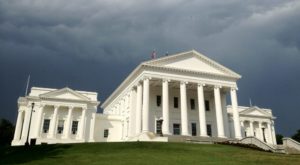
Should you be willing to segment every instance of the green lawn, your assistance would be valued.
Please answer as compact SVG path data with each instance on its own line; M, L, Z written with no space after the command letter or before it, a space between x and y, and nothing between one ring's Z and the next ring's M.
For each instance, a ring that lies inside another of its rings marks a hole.
M65 145L53 145L35 146L30 148L18 147L1 148L0 153L0 164L49 164L53 165L57 164L76 165L74 164L90 165L95 164L112 165L116 164L129 165L140 164L159 165L175 165L179 164L183 165L214 164L228 164L232 165L237 164L281 164L300 164L300 155L293 155L277 154L233 146L223 145L196 144L184 143L151 143L135 142L133 143L93 143Z

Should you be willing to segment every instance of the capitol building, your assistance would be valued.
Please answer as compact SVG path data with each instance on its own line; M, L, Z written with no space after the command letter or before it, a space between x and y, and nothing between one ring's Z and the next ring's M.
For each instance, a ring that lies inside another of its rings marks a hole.
M35 144L75 143L92 142L151 141L159 141L163 142L192 140L199 141L207 141L212 140L216 141L239 140L248 137L255 137L267 144L276 145L274 122L275 118L271 110L255 106L247 107L238 105L238 90L237 81L241 78L239 74L212 60L195 50L188 51L143 62L134 69L127 77L101 105L96 92L78 91L67 87L59 89L32 87L28 96L18 98L18 114L14 138L11 145L23 145L27 142ZM103 109L103 113L96 113L99 106Z

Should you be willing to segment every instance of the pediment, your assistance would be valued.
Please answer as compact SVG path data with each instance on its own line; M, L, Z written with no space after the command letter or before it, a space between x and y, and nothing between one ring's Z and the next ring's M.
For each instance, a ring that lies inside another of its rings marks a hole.
M73 100L87 101L91 100L87 97L67 87L65 88L64 88L53 91L43 94L40 95L41 98L58 99L71 100Z
M241 115L245 115L258 116L268 117L272 116L271 114L255 106L256 107L251 107L247 109L243 110L245 111L240 112Z
M214 61L194 50L190 51L162 58L156 60L152 60L148 62L147 62L143 64L154 66L169 68L177 69L181 70L185 70L204 73L208 73L220 75L234 77L238 78L242 77L238 74L225 67L218 63Z

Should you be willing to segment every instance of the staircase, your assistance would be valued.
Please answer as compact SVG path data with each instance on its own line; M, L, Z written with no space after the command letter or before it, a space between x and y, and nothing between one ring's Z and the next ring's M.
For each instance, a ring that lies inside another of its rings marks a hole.
M286 153L285 150L285 148L281 146L268 144L255 137L246 137L242 139L234 142L233 143L243 144L252 145L257 147L261 149L266 151L270 151L276 153Z
M209 137L190 136L174 135L168 135L165 137L168 137L168 142L185 142L196 143L207 144L211 144L215 143L224 142L232 139L225 138Z

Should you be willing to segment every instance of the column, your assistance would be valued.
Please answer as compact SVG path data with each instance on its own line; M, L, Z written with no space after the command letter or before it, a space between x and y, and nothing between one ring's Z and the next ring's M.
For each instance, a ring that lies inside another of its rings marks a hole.
M143 132L149 132L149 78L145 78L143 82L143 115L142 128Z
M272 132L271 128L272 130L271 125L268 121L267 125L268 129L268 139L270 144L273 144L273 139Z
M95 142L94 136L95 126L96 116L96 112L94 112L93 114L92 112L91 119L90 123L91 121L90 125L91 125L90 129L89 142Z
M216 117L217 125L218 137L221 138L225 138L224 131L223 117L221 103L220 91L220 87L219 86L215 86L217 87L214 87L214 91L215 103Z
M50 122L50 130L49 134L50 138L54 138L56 134L56 129L57 117L59 106L54 106L54 110L52 118Z
M259 122L258 121L259 127L260 138L258 138L262 141L264 141L263 137L262 124L263 123Z
M70 137L71 128L72 122L72 117L73 109L75 109L71 106L69 106L68 109L68 113L66 122L65 126L66 124L64 131L64 137L67 139L71 138Z
M250 129L250 136L254 136L253 122L254 121L249 121Z
M236 90L238 89L235 88L231 88L231 98L232 106L233 116L234 124L235 138L237 139L241 139L241 131L240 124L239 116L238 107Z
M85 128L85 124L86 114L87 109L85 107L83 108L82 109L81 122L80 120L81 124L81 127L80 125L81 130L80 139L84 140L85 138L84 134L85 136L85 130L84 132Z
M200 136L207 137L206 121L205 108L204 92L204 88L205 84L198 84L197 90L198 96L198 101L199 117L199 124L200 132Z
M223 116L224 128L224 133L226 137L230 137L229 128L229 122L228 117L227 106L226 97L226 93L224 92L225 93L221 93L221 98L222 112Z
M276 145L277 145L276 137L274 125L273 120L271 125L272 131L272 133L274 141L273 140L275 146Z
M241 121L240 126L241 124L241 137L244 137L245 136L245 132L244 121Z
M162 115L163 119L162 128L162 132L164 135L168 135L171 134L169 128L169 88L168 84L169 80L163 80L162 89Z
M44 105L40 105L39 112L38 111L38 116L37 121L38 119L37 125L38 123L37 127L36 132L36 137L39 138L41 134L41 130L42 122L43 117Z
M24 120L23 124L22 131L21 139L25 141L26 141L29 127L29 121L31 109L32 108L28 107L27 108L24 112Z
M181 109L181 122L182 130L181 135L185 135L187 136L189 135L188 128L188 119L187 104L186 87L187 82L181 82L180 85L180 93Z
M21 132L23 123L22 125L23 120L22 122L23 115L23 111L18 110L20 111L18 111L17 121L15 129L14 138L13 140L17 141L20 140Z
M142 120L141 118L142 106L142 86L139 82L137 85L137 99L136 104L137 102L136 107L136 135L140 134L141 132L141 128L142 122L141 124Z

